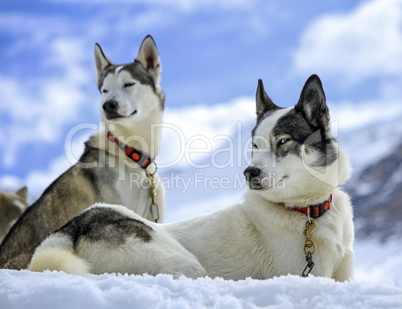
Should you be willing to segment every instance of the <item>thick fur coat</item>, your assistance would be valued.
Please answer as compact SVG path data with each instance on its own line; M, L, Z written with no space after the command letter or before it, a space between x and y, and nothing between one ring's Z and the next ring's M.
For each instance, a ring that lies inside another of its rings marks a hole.
M310 274L328 277L341 281L351 279L353 272L353 247L354 233L352 207L348 195L338 187L349 178L350 167L345 153L330 132L329 113L320 79L314 75L308 79L294 108L283 109L274 104L264 91L263 84L259 81L256 98L257 104L257 123L253 133L253 152L250 165L244 172L250 188L241 203L205 215L174 223L160 225L150 222L119 206L100 204L94 206L48 237L36 251L30 266L31 270L40 271L47 269L62 270L76 274L112 272L126 272L131 274L158 273L182 274L191 277L206 276L237 280L247 278L265 279L288 274L301 275L306 266L304 247L306 240L304 232L309 217L295 209L319 204L332 197L330 208L321 216L315 219L316 229L311 236L316 248L312 257L314 264ZM104 231L114 231L115 236L108 237L94 230L88 231L88 227L96 224L102 226ZM127 220L136 225L136 229L120 228L121 220ZM111 221L105 219L114 217Z
M79 161L51 184L42 195L20 218L5 238L0 248L0 268L22 269L27 267L36 247L44 240L47 235L65 224L70 220L95 203L102 202L123 205L148 219L154 220L150 210L151 199L149 186L144 185L147 181L146 170L127 157L125 152L115 143L109 140L107 132L112 132L119 140L152 158L159 153L162 117L164 105L164 95L159 84L160 80L161 66L158 52L152 36L147 36L143 41L134 62L122 65L113 64L104 54L99 45L95 44L95 59L99 90L102 95L100 105L101 115L105 128L90 138ZM163 221L164 211L164 194L163 189L160 185L157 189L157 203L159 207L159 221ZM155 175L155 182L159 177Z

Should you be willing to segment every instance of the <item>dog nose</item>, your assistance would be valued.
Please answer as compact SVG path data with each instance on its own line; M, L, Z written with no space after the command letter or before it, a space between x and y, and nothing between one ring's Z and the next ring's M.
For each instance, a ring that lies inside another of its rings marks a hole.
M116 112L118 108L118 102L114 100L107 100L103 105L103 110L107 113L109 113Z
M244 171L244 176L245 176L247 180L249 180L260 175L261 171L258 167L252 166L248 166Z

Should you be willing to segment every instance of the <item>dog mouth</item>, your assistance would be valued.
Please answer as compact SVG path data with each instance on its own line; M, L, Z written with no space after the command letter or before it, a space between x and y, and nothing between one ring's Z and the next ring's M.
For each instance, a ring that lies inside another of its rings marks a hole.
M262 185L261 180L257 178L253 178L253 179L248 180L248 185L251 190L264 190L269 188L264 188Z
M119 114L116 112L110 112L106 113L106 116L107 120L114 120L122 118L127 118L132 116L136 114L137 114L137 110L134 110L131 114L127 116L122 116L124 115Z
M249 179L248 182L249 187L251 190L260 191L271 190L275 189L282 188L286 180L287 176L284 176L277 179L278 178L272 178L266 177L262 178L256 177Z

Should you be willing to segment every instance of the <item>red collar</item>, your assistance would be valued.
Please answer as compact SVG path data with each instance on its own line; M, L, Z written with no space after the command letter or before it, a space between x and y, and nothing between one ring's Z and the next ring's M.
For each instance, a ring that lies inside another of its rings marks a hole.
M290 209L310 216L310 218L315 219L322 216L328 209L329 211L330 206L332 203L332 193L327 200L321 203L308 206L304 207L300 207L294 206L296 207L291 207Z
M107 135L108 139L116 144L121 149L122 149L129 158L140 165L143 169L146 169L154 160L147 155L145 154L141 151L129 146L118 139L110 132L108 132Z

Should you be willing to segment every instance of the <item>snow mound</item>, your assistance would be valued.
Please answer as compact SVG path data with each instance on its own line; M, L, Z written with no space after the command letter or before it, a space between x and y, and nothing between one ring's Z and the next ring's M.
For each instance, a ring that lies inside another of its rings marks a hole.
M390 283L372 283L355 281L342 283L327 278L315 277L303 278L296 276L287 276L266 280L247 279L239 281L224 280L220 278L201 278L194 280L183 277L175 279L170 275L142 276L106 274L102 275L88 275L84 277L69 275L59 272L33 273L28 271L0 270L0 300L1 308L28 308L32 309L41 308L122 308L187 308L191 309L200 308L255 308L259 307L290 308L402 308L402 288Z

